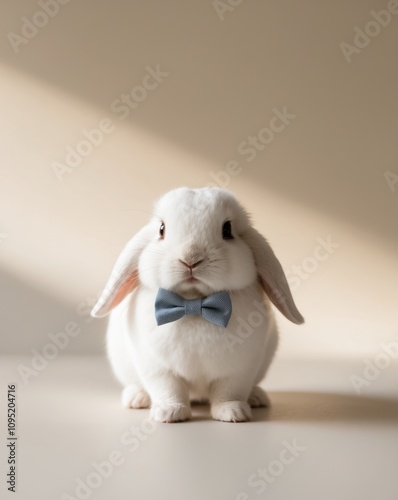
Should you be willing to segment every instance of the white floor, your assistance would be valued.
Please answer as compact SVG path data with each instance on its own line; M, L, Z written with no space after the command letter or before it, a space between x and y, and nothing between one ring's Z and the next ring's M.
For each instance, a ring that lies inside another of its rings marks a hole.
M0 370L2 399L6 399L6 384L18 383L18 482L16 495L7 492L3 471L0 497L33 500L91 498L95 500L122 499L163 500L252 500L256 499L373 500L396 500L398 496L397 475L398 453L398 365L391 365L357 396L350 380L351 374L361 375L364 368L363 360L276 360L265 384L274 406L269 410L255 409L253 422L241 424L215 422L210 419L207 406L195 407L193 421L181 424L152 424L148 419L148 410L125 410L119 405L120 388L113 379L105 359L98 357L59 357L24 385L17 371L18 365L31 362L28 358L2 357ZM5 470L5 406L3 402L0 421L2 440L1 467ZM113 471L102 463L104 479L96 471L94 464L114 460Z

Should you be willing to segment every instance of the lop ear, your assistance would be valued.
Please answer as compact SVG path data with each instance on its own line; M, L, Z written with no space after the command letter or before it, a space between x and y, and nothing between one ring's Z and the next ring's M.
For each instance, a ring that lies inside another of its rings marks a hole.
M149 242L152 232L149 225L141 229L126 245L119 256L115 264L111 274L101 295L96 304L91 312L91 316L96 317L102 317L106 315L115 307L130 293L139 285L138 266L138 262L142 251Z
M280 263L266 239L256 230L250 227L242 236L251 249L253 254L256 265L259 280L266 294L272 302L286 318L296 324L302 324L304 319L298 310L295 304L284 272Z

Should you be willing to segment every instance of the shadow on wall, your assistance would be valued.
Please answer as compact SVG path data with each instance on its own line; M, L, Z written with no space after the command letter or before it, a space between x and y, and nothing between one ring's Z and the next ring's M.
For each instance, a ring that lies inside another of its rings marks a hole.
M29 73L101 108L106 116L111 116L147 130L203 158L204 170L209 160L223 169L229 160L238 160L245 169L245 177L364 229L396 244L396 234L390 229L396 221L396 200L391 194L383 176L385 170L397 170L394 130L398 103L395 97L396 76L390 73L395 64L396 30L387 26L369 47L358 52L349 65L340 48L340 42L352 42L355 25L363 26L371 19L368 5L316 2L243 2L220 18L211 1L194 3L168 2L118 2L116 6L103 0L88 0L61 5L57 13L40 29L31 28L31 37L18 46L18 54L7 39L0 47L0 56L3 62L24 73ZM9 4L0 24L4 39L11 32L21 35L23 15L30 21L40 9L38 4L25 1ZM275 115L275 110L290 117L278 122L280 131L262 150L248 144L249 136L256 138L261 129L268 126ZM159 85L159 89L144 91L152 95L142 107L143 90L130 91L143 83L149 68L158 75L145 82L150 86ZM375 8L385 8L386 1L373 2ZM76 130L95 125L76 123ZM135 164L131 157L128 168Z
M44 349L46 358L60 354L100 354L105 351L104 340L106 321L97 321L89 316L91 299L83 300L80 304L73 305L60 300L0 269L0 281L2 285L3 293L0 303L0 312L2 331L0 338L0 353L5 354L15 354L32 356L32 348L42 354Z

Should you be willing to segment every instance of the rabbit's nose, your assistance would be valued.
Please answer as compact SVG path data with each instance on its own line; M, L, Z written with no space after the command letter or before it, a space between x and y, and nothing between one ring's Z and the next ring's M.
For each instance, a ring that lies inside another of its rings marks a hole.
M191 264L184 261L180 259L179 258L179 262L189 269L192 273L192 270L198 266L199 264L203 262L203 259L197 261L192 263Z

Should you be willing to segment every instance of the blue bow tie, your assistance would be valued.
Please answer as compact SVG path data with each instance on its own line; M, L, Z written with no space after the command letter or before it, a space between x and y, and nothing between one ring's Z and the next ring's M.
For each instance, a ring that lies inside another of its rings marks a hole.
M167 290L160 288L155 301L155 315L158 326L168 323L176 321L186 315L199 315L208 321L222 327L226 327L230 319L232 312L232 305L230 297L227 292L219 292L208 296L203 299L199 299L187 300L177 294Z

